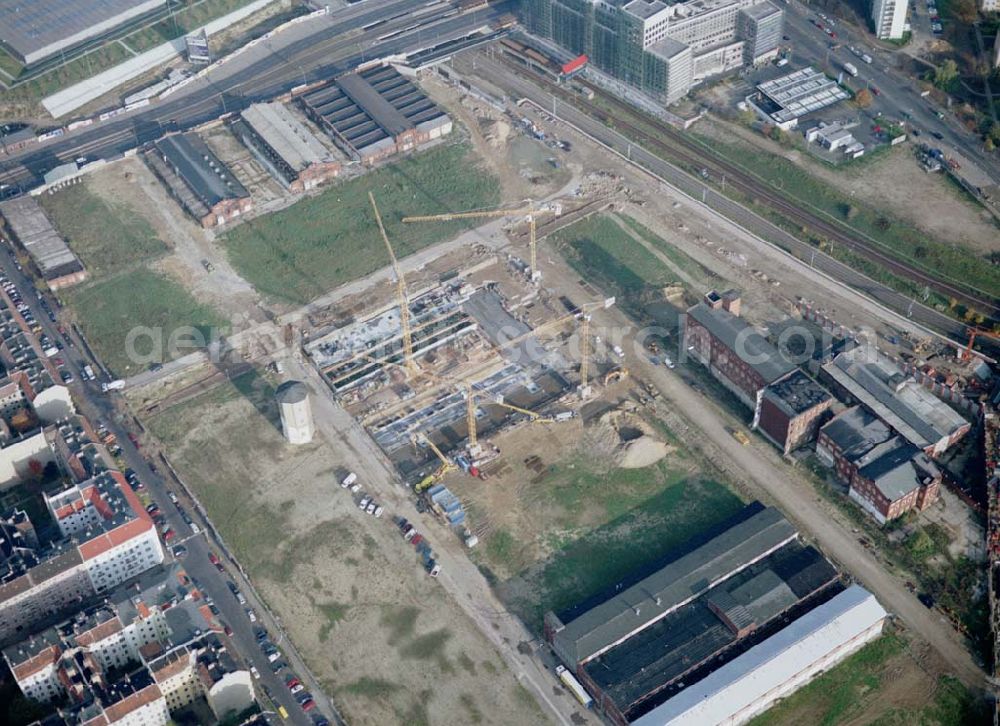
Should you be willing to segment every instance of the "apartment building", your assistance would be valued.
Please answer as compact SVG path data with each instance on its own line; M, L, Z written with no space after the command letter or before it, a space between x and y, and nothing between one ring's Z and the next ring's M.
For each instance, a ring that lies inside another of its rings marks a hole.
M70 610L161 563L165 557L154 524L120 472L105 471L82 483L74 485L43 499L63 539L43 546L30 546L24 536L0 543L0 641L8 641L29 631L32 626Z
M875 34L880 39L901 39L905 31L907 8L907 0L872 0L871 17Z
M587 55L595 68L669 106L684 96L697 84L709 77L765 61L776 56L782 35L784 12L766 0L692 0L670 4L657 0L526 0L519 5L520 20L528 32L552 41L570 53Z
M254 699L249 672L238 669L215 634L221 629L205 599L177 563L170 568L147 573L133 586L113 592L106 601L82 611L63 623L38 633L4 650L4 657L23 695L35 701L60 703L59 714L67 722L86 724L167 724L172 713L203 697L218 720L248 707ZM139 667L113 683L107 682L106 673L138 663Z

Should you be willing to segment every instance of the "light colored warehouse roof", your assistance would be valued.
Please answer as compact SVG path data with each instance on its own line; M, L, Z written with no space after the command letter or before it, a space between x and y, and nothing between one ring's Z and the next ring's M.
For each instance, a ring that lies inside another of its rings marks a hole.
M0 211L15 236L32 258L46 279L50 279L82 270L83 266L52 225L43 210L34 197L26 195L0 203Z
M849 94L834 81L815 69L807 67L781 77L764 82L757 86L757 90L778 106L778 110L771 113L772 117L779 122L785 122L825 108L848 98Z
M0 0L0 41L7 46L28 63L33 63L114 29L131 19L162 8L165 0Z
M887 613L870 593L857 584L806 614L772 636L633 722L634 726L668 726L740 723L740 713L746 712L776 689L853 639L877 625L887 617Z
M910 442L922 449L938 443L969 424L959 413L907 376L890 360L876 352L873 356L868 346L860 346L837 356L832 362L823 366L823 370L857 400Z
M297 119L292 114L285 106L279 103L262 103L253 105L242 112L241 116L262 139L295 171L301 172L312 164L333 161L332 155L308 128Z
M707 591L715 584L759 560L796 537L798 532L775 508L765 508L618 594L590 609L568 623L554 637L554 648L569 666L585 661L617 644Z

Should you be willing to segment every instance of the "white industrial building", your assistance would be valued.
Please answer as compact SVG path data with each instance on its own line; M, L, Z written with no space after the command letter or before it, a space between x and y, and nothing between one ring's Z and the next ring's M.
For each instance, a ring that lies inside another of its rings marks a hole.
M277 389L276 395L284 434L289 443L299 445L311 442L314 432L314 428L310 405L308 388L302 383L297 381L288 381Z
M907 0L872 0L871 18L876 36L880 39L901 39L906 29Z
M703 726L710 724L734 726L747 722L879 636L888 615L871 593L856 584L805 614L780 631L679 693L632 723L636 726Z
M811 67L806 67L783 76L763 82L756 87L756 92L746 99L762 119L786 130L796 127L799 117L819 111L849 98L849 93L835 81Z

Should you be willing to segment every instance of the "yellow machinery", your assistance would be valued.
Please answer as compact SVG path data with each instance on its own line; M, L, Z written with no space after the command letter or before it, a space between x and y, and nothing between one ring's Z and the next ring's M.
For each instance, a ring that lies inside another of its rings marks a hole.
M433 221L451 221L464 219L487 218L496 218L506 216L525 216L529 226L529 273L531 281L537 281L542 277L537 265L536 238L536 218L543 214L561 214L561 206L556 204L546 208L536 208L533 202L529 202L528 206L514 209L506 209L475 211L404 217L402 221L406 223Z
M369 198L376 219L380 234L384 242L389 255L397 283L397 294L400 310L400 322L402 330L404 355L404 367L407 378L413 377L418 371L413 354L412 340L409 319L408 296L403 273L399 265L393 249L385 231L381 216L373 194L369 191Z
M457 465L452 462L425 434L422 433L412 438L415 445L420 441L427 445L435 454L442 463L437 470L423 479L415 485L414 491L419 494L427 489L451 471L457 469Z

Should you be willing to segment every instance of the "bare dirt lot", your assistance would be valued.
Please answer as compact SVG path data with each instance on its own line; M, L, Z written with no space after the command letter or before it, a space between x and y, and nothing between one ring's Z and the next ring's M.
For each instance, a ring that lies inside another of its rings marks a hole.
M281 435L271 386L253 372L148 419L148 427L165 446L172 461L202 501L230 547L247 568L262 595L281 618L292 639L316 675L352 724L421 723L541 723L544 719L530 695L517 683L494 649L434 580L424 573L412 548L401 540L388 511L380 520L359 511L350 493L336 485L339 460L335 444L321 439L300 448L289 448Z

